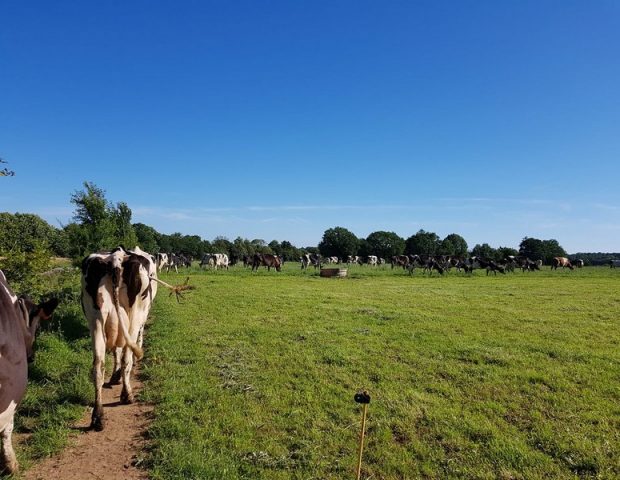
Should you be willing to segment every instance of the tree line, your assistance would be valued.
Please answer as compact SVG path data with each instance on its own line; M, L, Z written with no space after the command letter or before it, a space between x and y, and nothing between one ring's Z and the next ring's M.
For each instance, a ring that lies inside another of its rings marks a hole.
M474 245L470 250L466 240L454 232L442 238L433 232L420 230L406 239L393 232L383 231L373 232L365 238L358 238L353 232L339 226L326 230L318 246L297 247L287 240L266 242L262 239L247 239L239 237L233 240L219 236L210 241L195 235L185 235L180 233L164 234L144 223L132 223L132 211L125 202L113 203L106 198L105 191L93 183L84 181L83 188L71 194L70 200L75 209L71 222L58 228L51 225L37 215L16 213L0 213L0 257L31 254L35 252L47 252L51 255L80 259L90 253L113 248L119 244L129 248L136 245L151 253L168 252L180 253L200 259L205 253L225 253L239 258L257 253L272 253L283 256L287 260L298 260L303 253L319 253L324 256L336 256L345 260L349 255L360 256L376 255L389 261L394 255L409 254L420 254L464 256L473 255L499 260L509 255L523 255L549 264L554 256L569 256L556 239L544 240L526 237L522 240L518 249L502 246L495 248L486 243ZM620 258L619 254L578 254L588 264L593 264L599 259Z

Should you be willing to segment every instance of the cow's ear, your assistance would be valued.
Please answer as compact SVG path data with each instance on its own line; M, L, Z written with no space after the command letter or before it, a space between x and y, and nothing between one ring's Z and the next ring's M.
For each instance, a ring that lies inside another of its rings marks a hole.
M38 305L38 315L40 319L45 320L49 319L59 303L58 299L53 298L45 302Z

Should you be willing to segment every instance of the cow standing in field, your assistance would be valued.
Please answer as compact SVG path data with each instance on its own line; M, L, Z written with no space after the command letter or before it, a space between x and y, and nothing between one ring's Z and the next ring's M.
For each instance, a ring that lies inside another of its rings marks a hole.
M396 255L392 257L392 263L391 261L392 267L392 269L396 267L401 267L405 269L409 266L410 262L410 257L406 255Z
M554 257L552 262L551 269L552 270L556 270L560 266L563 270L566 266L567 267L571 270L575 269L567 257Z
M577 259L573 260L572 264L578 268L583 268L584 266L584 260L580 259Z
M168 255L165 253L158 253L156 258L157 262L157 268L160 273L162 269L168 265Z
M54 299L37 305L24 296L17 297L10 288L4 273L0 269L0 443L0 476L4 473L12 474L18 470L18 462L12 446L12 433L14 426L14 417L16 409L25 394L28 374L28 362L33 359L33 344L38 327L41 321L49 319L58 304L58 300Z
M138 360L142 357L141 334L157 290L157 271L151 256L137 248L127 251L120 247L111 252L91 254L82 261L82 286L81 301L84 312L89 324L93 349L93 377L95 388L95 403L92 415L91 427L98 431L102 431L105 425L101 390L103 386L105 370L105 351L114 351L114 368L109 384L116 384L122 379L122 390L120 399L122 403L132 403L134 399L130 383L130 375L135 355Z
M258 254L258 253L254 255L254 259L252 267L252 271L257 271L260 266L265 266L269 271L273 266L279 273L281 270L281 263L279 258L277 255L269 254Z
M620 260L614 259L612 259L608 261L610 268L615 268L620 267Z
M367 257L367 261L366 263L370 266L377 266L378 262L378 257L374 255L370 255Z

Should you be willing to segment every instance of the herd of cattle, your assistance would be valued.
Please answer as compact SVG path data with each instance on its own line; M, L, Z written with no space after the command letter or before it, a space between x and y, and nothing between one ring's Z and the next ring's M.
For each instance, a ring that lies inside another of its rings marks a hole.
M370 255L365 257L349 255L345 260L333 255L324 257L318 254L305 254L300 257L301 269L305 270L309 267L319 268L326 264L337 264L377 266L389 264L392 268L402 268L413 274L416 268L421 268L425 274L435 271L442 275L454 268L458 272L472 273L476 269L486 269L487 275L491 272L504 274L519 269L526 271L540 270L543 265L541 260L532 260L525 256L509 256L499 261L477 256L468 257L444 255L395 255L388 261L375 255ZM285 260L279 255L257 253L241 257L244 267L251 267L253 272L262 266L269 270L274 269L279 272ZM193 259L187 255L159 253L156 257L157 268L160 273L163 269L168 272L173 268L177 273L179 267L190 267ZM222 253L208 253L203 256L199 264L200 268L226 269L239 263L239 258ZM550 269L584 267L584 261L580 259L571 261L565 257L554 257ZM610 266L615 267L614 263L619 261L611 261Z
M119 247L110 252L91 254L83 260L81 268L81 304L89 325L93 351L93 378L95 390L95 399L91 422L91 428L101 432L105 425L101 389L106 385L122 384L121 403L132 403L134 399L130 382L130 375L134 360L142 357L143 330L159 284L174 291L178 289L157 278L161 270L191 265L192 259L181 255L167 254L151 255L139 249L127 250ZM18 465L11 443L15 411L25 392L28 372L27 362L32 359L34 338L40 322L49 319L59 302L54 299L36 305L24 296L17 297L11 289L4 274L0 269L0 431L1 437L0 472L16 472ZM467 258L431 255L397 255L390 260L391 268L402 268L411 272L416 268L443 273L453 268L469 273L478 268L497 274L520 268L524 271L541 269L542 263L520 256L508 257L501 262L475 257ZM308 254L300 258L302 270L311 265L317 268L326 263L366 264L372 266L386 264L385 260L372 255L365 258L349 256L344 263L337 257L322 258L318 255ZM256 254L243 258L243 264L255 270L262 266L280 271L283 258L270 254ZM200 261L200 267L227 268L231 264L228 254L206 254ZM563 257L555 257L551 269L582 267L584 261L578 260L572 262ZM104 384L105 352L112 352L114 359L110 380ZM620 266L620 260L610 261L610 267Z

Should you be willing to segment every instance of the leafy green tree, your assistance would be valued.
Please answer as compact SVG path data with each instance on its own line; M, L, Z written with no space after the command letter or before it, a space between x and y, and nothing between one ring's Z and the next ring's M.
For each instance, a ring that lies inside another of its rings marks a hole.
M230 251L233 245L227 238L222 236L218 236L211 242L214 252L211 253L223 253L230 254Z
M438 252L440 245L440 238L435 232L427 232L421 229L415 234L408 238L405 243L405 254L435 254Z
M487 243L483 244L476 244L472 250L472 256L474 256L491 259L496 259L496 250Z
M544 252L544 256L543 260L545 264L551 264L554 257L567 257L568 255L564 248L562 248L558 241L554 239L547 240L543 240Z
M85 244L76 246L80 256L96 251L114 248L117 244L116 231L116 224L112 207L105 197L105 192L93 183L87 182L83 182L84 190L74 192L71 196L71 203L75 205L74 219L84 230L84 235L79 237L85 239Z
M515 249L510 247L498 247L496 250L496 259L498 260L502 260L508 257L509 256L516 256L520 253Z
M341 227L335 227L325 231L321 241L318 247L322 256L337 256L340 258L345 258L349 255L356 255L358 251L360 243L357 237L351 232L345 228Z
M546 253L545 246L542 240L534 238L529 237L525 237L521 242L519 246L519 254L527 257L533 260L544 260Z
M142 223L134 223L133 226L137 239L137 243L141 249L152 254L160 253L160 248L157 241L158 233L153 227L146 225Z
M27 250L16 248L5 250L0 250L0 266L10 283L14 291L34 297L40 296L44 290L44 277L40 274L49 269L50 265L51 255L46 243L39 241L34 241L31 249Z
M442 240L438 250L438 253L445 255L450 255L463 256L463 257L467 255L468 247L467 243L463 237L455 233L453 233L448 235Z
M6 250L11 249L16 249L26 251L33 250L35 245L43 244L46 248L53 247L57 240L59 233L57 229L49 224L39 216L32 214L24 214L18 213L12 214L4 212L0 214L0 249Z
M124 246L127 248L134 248L138 243L138 241L136 233L131 222L132 212L128 205L124 202L119 202L116 207L112 212L115 225L115 236L117 241L116 243Z
M371 233L366 239L369 255L377 255L377 256L385 259L389 259L396 255L402 255L405 249L405 240L394 232L382 231L377 231Z

